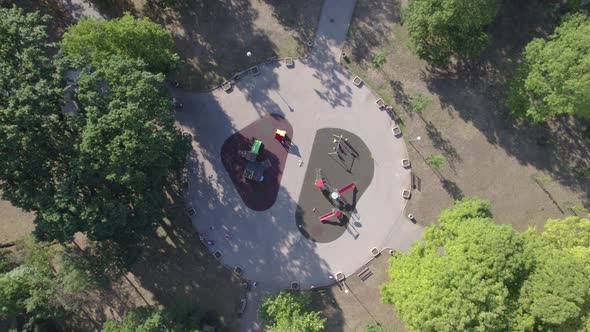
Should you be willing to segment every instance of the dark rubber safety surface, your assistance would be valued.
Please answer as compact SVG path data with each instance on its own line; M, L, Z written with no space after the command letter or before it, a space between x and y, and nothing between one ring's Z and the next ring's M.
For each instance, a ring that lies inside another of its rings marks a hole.
M276 129L286 130L288 138L293 139L293 130L288 121L279 115L271 114L261 118L229 137L222 146L221 153L221 160L239 194L246 206L255 211L262 211L270 208L276 201L285 164L288 153L288 147L274 138ZM258 158L259 161L269 160L272 166L264 171L264 180L260 182L244 179L243 174L247 161L238 154L240 150L250 150L254 138L263 141L263 147Z
M333 241L340 237L346 230L351 214L356 213L356 204L370 184L374 174L374 163L370 151L364 142L357 136L350 132L341 129L331 128L323 128L316 132L310 159L307 164L303 187L298 202L296 213L296 219L297 225L304 236L316 242L325 243ZM352 182L356 183L356 188L348 191L342 195L342 202L338 203L334 202L329 198L330 192L326 190L321 190L313 185L316 179L317 169L321 169L323 177L333 189L339 189ZM339 218L333 217L323 222L319 222L319 216L329 212L336 207L345 213ZM330 154L335 146L333 135L342 135L347 139L340 144L339 156Z

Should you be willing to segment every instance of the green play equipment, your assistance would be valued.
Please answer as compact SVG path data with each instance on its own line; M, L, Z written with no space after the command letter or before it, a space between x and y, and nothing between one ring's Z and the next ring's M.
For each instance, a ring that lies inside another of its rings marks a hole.
M262 146L262 142L260 140L256 139L255 139L252 145L250 152L256 155L260 154L259 153L260 147Z

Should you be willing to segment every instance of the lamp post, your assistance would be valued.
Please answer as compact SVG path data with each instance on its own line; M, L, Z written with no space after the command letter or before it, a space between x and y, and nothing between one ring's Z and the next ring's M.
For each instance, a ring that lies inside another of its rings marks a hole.
M421 140L421 136L418 136L414 139L412 139L408 140L409 144L411 142L417 141L420 141Z
M252 54L252 52L248 51L247 50L246 55L248 59L248 66L250 66L252 62L251 60Z

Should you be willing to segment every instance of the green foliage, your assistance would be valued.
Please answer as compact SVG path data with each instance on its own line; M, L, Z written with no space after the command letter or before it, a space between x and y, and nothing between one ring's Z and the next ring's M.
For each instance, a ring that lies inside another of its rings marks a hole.
M575 216L570 216L563 219L550 219L546 222L542 236L544 239L554 247L567 253L581 262L585 267L587 272L590 274L590 218L582 218Z
M414 113L421 113L432 103L432 99L425 95L419 92L413 95L410 101L410 111Z
M452 56L470 56L477 55L488 44L488 36L482 29L494 20L497 12L497 0L412 0L404 14L404 23L408 28L410 37L411 47L417 55L434 65L446 65Z
M439 226L433 225L425 229L422 242L415 243L408 254L398 253L390 259L389 280L382 287L381 293L383 302L392 303L410 331L434 331L479 330L502 331L508 330L531 331L551 330L570 331L583 330L588 321L590 302L590 275L585 260L568 250L590 247L587 220L571 217L561 220L548 220L545 233L540 234L532 229L520 235L507 225L499 225L492 223L489 202L476 199L465 199L457 202L453 208L444 210L439 218Z
M446 160L446 158L444 155L436 154L437 155L432 155L426 159L428 164L429 165L436 170L440 170L441 168L444 164Z
M125 315L121 321L108 321L103 325L102 332L134 332L138 331L147 332L179 332L183 331L198 332L196 324L189 326L180 324L167 310L159 310L144 307L132 310Z
M126 314L121 321L108 321L103 325L102 332L133 332L137 331L154 332L163 332L174 331L169 327L169 323L166 321L162 312L160 311L143 307L131 311Z
M375 54L372 60L372 63L375 68L381 68L386 62L386 58L387 54L385 50L381 50Z
M383 325L375 324L369 324L364 328L364 332L397 332L397 330L393 328L388 328L381 326Z
M590 279L584 269L584 265L574 257L564 251L552 250L550 248L538 257L537 267L524 283L520 293L519 303L523 312L522 317L518 317L518 330L530 330L539 331L552 330L556 326L560 326L564 330L578 331L583 323L582 316L587 313L589 303L588 299L590 286Z
M469 219L489 219L492 217L491 210L491 206L489 201L476 198L464 198L464 199L456 201L452 208L444 209L441 213L438 219L442 227L449 227L449 225L460 223L461 221Z
M590 65L590 40L586 37L590 35L590 20L585 14L575 14L565 18L561 24L547 40L536 38L527 45L522 56L523 62L515 78L510 82L507 103L511 111L517 115L525 115L536 121L544 120L555 114L573 114L585 117L590 117L590 95L586 92L590 91L590 73L587 69Z
M311 301L308 295L294 294L286 291L282 291L276 295L268 297L263 303L259 310L259 316L261 321L266 327L265 331L276 332L318 332L323 330L326 319L320 318L320 312L314 312L310 310Z
M26 318L24 326L19 327L23 330L29 330L46 321L64 315L65 309L58 294L58 290L62 284L52 267L51 263L56 251L35 242L31 237L17 243L17 251L13 260L17 263L16 267L0 275L0 316L9 317L16 317L24 315Z
M133 60L114 56L104 60L96 69L91 71L83 70L78 79L79 88L76 97L84 120L78 128L80 139L74 169L64 176L56 194L56 199L48 204L39 214L37 220L37 234L43 238L64 241L78 231L86 232L90 239L97 241L112 240L121 245L133 245L154 228L162 218L165 199L163 188L167 174L181 166L190 147L188 143L174 126L169 98L163 83L164 75L149 72L141 60Z
M580 179L589 178L590 178L590 167L586 167L582 165L576 165L572 170L576 177Z
M36 213L36 234L39 239L69 241L76 232L85 232L92 241L113 241L124 255L134 252L142 236L151 231L162 217L165 200L163 189L167 174L182 165L190 146L174 126L168 92L164 85L164 74L150 71L170 70L177 58L172 52L170 35L160 27L144 19L136 20L129 15L113 21L84 20L70 30L62 46L66 55L60 60L50 61L46 56L48 49L43 18L34 13L24 14L20 9L0 9L0 189L2 196L14 205ZM80 108L78 115L61 114L60 101L65 95L63 74L69 69L81 70L74 96Z
M82 19L75 25L68 28L61 44L62 53L67 57L89 57L96 66L112 55L117 55L123 58L132 59L141 59L146 63L147 69L153 72L169 73L176 68L179 56L172 52L173 41L170 32L161 26L152 22L147 18L137 19L127 13L119 18L108 20L101 20L90 17Z
M182 297L177 299L172 307L166 310L166 315L170 321L174 323L176 330L189 331L195 331L199 323L200 314L195 304L187 298Z
M4 251L1 248L0 250L0 273L4 273L10 270L11 268L11 263L8 257L8 252Z
M59 157L63 154L64 146L63 142L72 138L60 119L58 101L60 97L60 90L54 82L52 75L53 66L46 56L49 46L46 41L47 36L44 18L35 13L24 13L21 9L0 9L0 189L3 199L8 200L14 205L28 211L39 208L47 201L51 200L54 182L58 173Z
M582 246L583 247L590 247L590 218L581 218L577 216L569 216L563 219L548 219L544 226L544 230L542 234L545 239L555 247L559 249L569 249Z

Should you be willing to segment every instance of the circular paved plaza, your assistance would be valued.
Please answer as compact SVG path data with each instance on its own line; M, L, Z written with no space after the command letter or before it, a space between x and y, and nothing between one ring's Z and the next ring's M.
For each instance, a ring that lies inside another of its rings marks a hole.
M183 102L185 108L176 115L179 126L192 135L194 151L189 166L196 171L190 173L190 185L185 199L197 212L192 216L194 226L209 244L211 250L222 253L221 262L231 268L240 267L245 277L270 289L287 288L295 281L305 288L327 285L334 281L330 277L340 272L350 275L372 258L371 248L405 250L420 235L420 229L402 215L406 202L401 195L402 190L410 187L410 170L402 167L401 160L408 155L403 140L392 135L391 128L393 122L387 114L379 110L375 103L376 98L366 86L357 87L352 82L352 77L335 62L331 64L318 61L313 56L288 67L278 62L259 66L260 75L245 75L228 93L219 88L210 93L191 93L176 90L174 95ZM229 156L249 146L252 138L261 137L268 146L274 132L273 125L253 126L271 115L292 126L292 141L284 162L279 152L268 155L279 168L272 169L271 189L244 188L236 184L242 171L239 158L227 159L227 140L238 141ZM316 168L323 168L327 178L338 188L354 181L360 187L342 196L355 206L346 212L345 221L334 219L318 228L319 219L310 210L316 209L318 214L328 210L327 201L310 180ZM323 136L341 133L350 137L351 147L359 150L355 166L327 154L334 144L326 137L316 139L327 128L333 128ZM252 196L252 202L243 199Z

